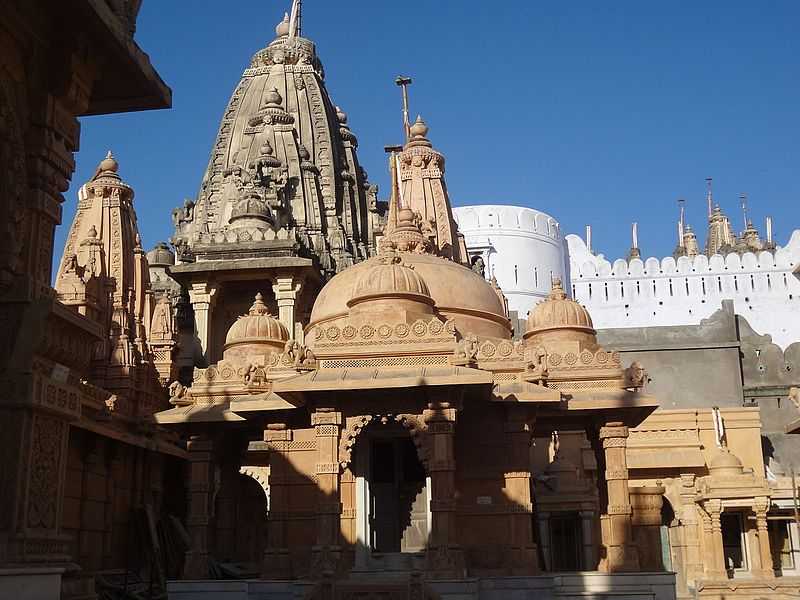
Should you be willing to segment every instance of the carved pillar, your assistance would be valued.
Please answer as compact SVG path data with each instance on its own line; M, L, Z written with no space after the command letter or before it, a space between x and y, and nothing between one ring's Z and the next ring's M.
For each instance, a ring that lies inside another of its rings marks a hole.
M621 423L610 423L600 429L599 437L602 442L605 460L605 476L608 501L607 514L601 519L601 533L606 552L606 571L611 572L638 570L638 556L636 548L632 543L631 520L631 509L628 485L628 472L626 458L626 445L629 429Z
M704 538L704 547L706 551L705 572L706 577L712 579L727 579L727 575L724 562L723 542L721 530L721 519L722 507L721 500L710 500L705 502L704 507L707 514L703 520Z
M340 536L341 526L341 507L339 487L339 473L338 450L339 436L342 419L340 413L331 408L317 408L312 415L312 424L315 428L317 451L317 459L315 470L318 479L319 501L317 508L317 544L313 549L312 567L311 576L321 576L327 574L336 574L341 556Z
M213 442L205 436L192 436L187 445L189 457L189 498L188 517L187 521L190 539L190 547L186 554L183 575L183 579L205 579L209 577L209 567L208 563L210 526L213 513Z
M527 408L509 407L505 427L510 450L504 472L505 489L511 509L510 520L511 539L509 539L510 553L508 566L511 575L533 575L539 573L538 554L533 538L532 504L530 478L530 461L531 425L527 419Z
M455 527L455 466L454 445L456 409L447 407L425 410L423 416L427 425L429 458L428 466L431 482L431 498L430 507L432 524L426 556L426 569L429 575L435 578L458 578L464 576L464 562L463 551L457 543Z
M291 338L296 339L298 336L298 327L295 314L297 296L302 287L302 281L290 275L286 276L278 276L273 285L273 291L277 300L278 310L278 317L290 333ZM300 341L302 341L302 331L300 334Z
M758 546L760 558L760 569L758 573L761 577L768 578L774 578L775 576L773 567L767 523L767 515L769 507L769 498L763 497L759 497L755 499L753 508L756 518L756 533L758 541Z
M268 518L268 546L265 551L262 567L262 577L266 579L287 579L293 577L287 539L287 521L289 510L289 475L292 469L288 464L286 456L293 432L283 423L268 424L263 434L269 459L269 476L270 504Z
M664 570L664 564L661 535L661 513L665 488L660 485L635 487L630 489L630 500L632 508L632 515L633 537L639 553L640 567L646 571L659 571Z
M210 327L211 313L213 309L214 299L218 288L211 284L203 282L204 283L193 283L189 290L189 298L194 312L195 328L195 332L200 345L202 354L207 360L210 358L208 353L210 344Z
M594 533L595 529L596 513L590 510L588 511L580 511L579 514L581 521L582 543L583 546L582 551L583 570L595 570L597 566L595 535Z

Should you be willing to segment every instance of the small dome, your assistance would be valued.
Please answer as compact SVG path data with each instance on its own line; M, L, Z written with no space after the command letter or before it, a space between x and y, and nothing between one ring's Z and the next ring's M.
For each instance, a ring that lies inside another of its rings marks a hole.
M356 282L351 299L346 303L350 307L370 299L385 298L403 298L421 301L430 305L434 304L427 285L424 280L415 270L412 266L404 264L399 256L381 257L362 273Z
M276 26L275 30L278 37L284 37L289 35L290 22L288 13L284 13L284 16L281 22Z
M552 289L548 298L540 303L530 312L524 337L527 338L535 334L556 330L572 330L595 335L592 320L587 310L574 300L567 298L560 279L555 279Z
M270 315L266 306L263 301L263 297L259 292L247 315L241 316L230 328L227 333L224 349L226 353L230 348L240 345L256 345L265 344L281 348L289 338L289 334L285 326L275 318Z
M711 456L708 462L708 467L711 474L717 476L740 475L743 473L743 464L725 445L712 451Z
M167 243L163 242L158 242L152 250L147 253L147 258L149 266L170 266L175 264L175 255L170 249Z

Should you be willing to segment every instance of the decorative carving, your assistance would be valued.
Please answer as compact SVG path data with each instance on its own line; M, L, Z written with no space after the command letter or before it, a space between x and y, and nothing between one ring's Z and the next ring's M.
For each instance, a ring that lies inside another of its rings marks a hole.
M168 388L170 397L169 402L176 406L185 406L193 404L193 399L190 390L180 382L176 380L171 383Z
M533 383L540 383L546 380L548 376L547 357L547 352L542 346L535 347L526 347L524 352L525 370L523 376L526 381Z
M642 389L648 381L648 375L642 364L638 361L634 361L625 371L625 387L633 391Z
M477 336L473 334L468 334L456 342L453 355L453 360L454 364L473 364L477 358L479 349Z

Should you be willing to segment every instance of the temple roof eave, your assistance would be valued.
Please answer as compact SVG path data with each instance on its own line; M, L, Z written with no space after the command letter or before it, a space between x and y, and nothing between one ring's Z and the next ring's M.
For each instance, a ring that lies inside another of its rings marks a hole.
M153 416L156 423L164 425L173 425L193 423L205 423L231 421L240 422L247 420L245 418L237 414L230 409L230 402L223 403L209 404L198 404L194 403L189 405L177 407L156 413Z
M359 369L345 368L322 369L282 380L274 384L274 390L278 393L305 393L392 389L401 388L443 386L492 385L493 379L491 372L465 367L451 366L449 367L424 367L396 369L364 368Z

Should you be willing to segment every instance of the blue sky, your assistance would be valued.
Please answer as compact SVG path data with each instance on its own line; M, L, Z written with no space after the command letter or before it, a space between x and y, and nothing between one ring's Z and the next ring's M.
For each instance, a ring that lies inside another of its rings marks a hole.
M792 229L800 226L800 3L795 0L643 2L639 0L522 1L433 0L412 2L376 0L304 0L303 34L317 42L331 96L347 113L360 143L359 158L385 198L389 190L382 147L401 142L400 95L392 79L400 73L412 76L411 110L427 119L433 144L447 156L447 180L453 204L506 203L532 206L556 216L565 232L582 232L586 224L593 224L594 249L616 259L630 246L630 223L637 220L643 255L666 255L675 247L676 198L686 197L689 221L697 228L705 227L704 178L713 176L716 198L741 230L740 192L749 194L752 217L762 229L765 215L775 216L776 242L784 243ZM56 248L59 255L76 206L76 191L110 147L120 162L120 175L134 187L142 237L147 248L171 235L170 209L197 193L224 107L251 55L269 41L290 0L191 1L145 0L135 37L174 92L172 110L82 118L82 138L75 176L64 207L64 223L56 232Z

